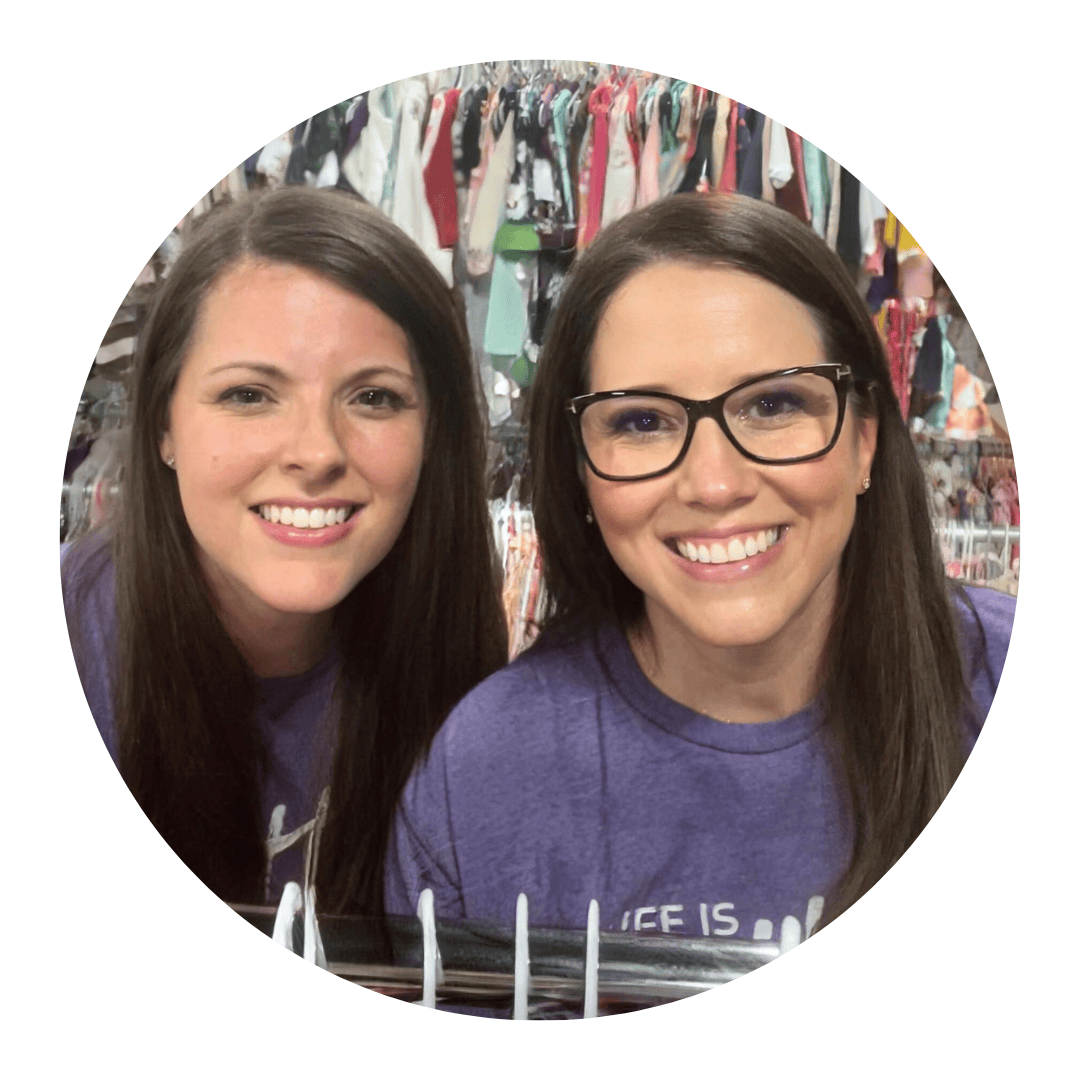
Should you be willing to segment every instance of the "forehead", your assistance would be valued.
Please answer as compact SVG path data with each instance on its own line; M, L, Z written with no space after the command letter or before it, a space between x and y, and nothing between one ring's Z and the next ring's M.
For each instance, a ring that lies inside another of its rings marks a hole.
M764 279L730 267L664 261L634 273L613 295L601 317L589 359L588 381L590 390L653 385L679 392L711 396L745 378L786 367L818 363L826 361L818 327L809 310L795 297Z
M220 362L221 357L239 361L250 358L260 362L286 363L313 369L329 361L352 362L375 359L411 368L411 350L406 332L372 303L325 277L303 268L281 263L244 261L229 269L214 282L201 303L188 357L188 363Z

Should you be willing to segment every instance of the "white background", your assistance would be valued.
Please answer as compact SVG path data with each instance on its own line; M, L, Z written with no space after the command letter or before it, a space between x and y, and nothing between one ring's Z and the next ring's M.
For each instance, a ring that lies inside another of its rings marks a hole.
M1052 1076L1067 1073L1066 1041L1075 1024L1076 709L1065 683L1075 666L1076 514L1075 167L1072 31L1039 2L1006 19L959 3L870 5L534 5L372 4L328 2L284 7L196 2L179 5L105 3L6 16L3 86L4 459L8 479L3 760L5 1034L0 1052L11 1076L295 1075L333 1069L350 1075L661 1076L696 1068L716 1076ZM186 872L141 816L108 759L82 699L65 633L58 586L56 532L64 450L83 380L102 334L138 269L194 201L239 161L301 119L349 95L410 74L476 60L542 56L605 61L679 76L749 103L807 136L865 181L902 219L942 271L967 313L995 374L1014 440L1023 506L1023 584L1011 652L988 726L951 798L899 866L835 926L759 973L682 1004L600 1022L516 1025L423 1012L354 988L300 962L243 924Z

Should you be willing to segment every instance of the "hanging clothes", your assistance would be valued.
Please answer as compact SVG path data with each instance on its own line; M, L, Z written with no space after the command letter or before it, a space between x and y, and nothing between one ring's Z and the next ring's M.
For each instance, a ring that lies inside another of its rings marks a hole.
M787 146L787 158L791 164L791 172L789 180L776 190L776 203L804 223L809 224L811 217L801 138L789 129L783 129Z
M583 222L578 226L578 245L581 249L589 244L601 226L605 182L609 150L609 126L612 101L611 84L605 81L594 89L589 100L589 111L593 122L592 142L588 168L588 189L583 198L586 208Z
M390 218L415 240L432 261L449 285L453 285L452 252L441 247L438 228L427 197L424 180L421 155L421 143L422 123L428 100L426 86L422 80L405 80L401 87L401 108L397 159L398 163Z
M681 192L691 192L712 189L712 180L710 173L710 159L713 146L713 133L717 116L716 105L709 105L703 112L699 130L692 155L687 162L683 179L677 190Z
M632 83L613 96L610 114L608 155L600 222L602 226L619 219L633 209L636 195L637 165L634 143L633 122L636 111L637 87Z
M373 206L380 206L389 167L391 141L393 133L393 118L387 111L388 87L371 91L366 97L367 121L359 132L356 142L341 160L341 172L351 188Z
M659 177L661 141L660 127L659 88L654 86L644 97L643 107L645 118L646 134L641 156L637 189L635 195L635 208L646 206L660 197Z

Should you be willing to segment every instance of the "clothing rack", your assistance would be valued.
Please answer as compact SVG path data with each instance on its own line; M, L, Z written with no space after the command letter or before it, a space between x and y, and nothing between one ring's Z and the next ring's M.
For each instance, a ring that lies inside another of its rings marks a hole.
M483 923L444 921L420 914L415 918L392 916L381 918L319 915L316 930L329 972L358 984L403 1000L427 1004L513 1012L516 1019L539 1019L582 1014L605 1015L671 1002L720 986L775 959L786 949L779 943L611 932L562 930L523 926L508 928ZM234 905L234 911L271 937L277 916L274 908ZM295 953L304 954L304 912L289 907L286 916L290 926L284 945ZM590 980L590 935L593 939L594 978Z
M1020 542L1020 526L995 524L982 525L963 520L950 519L936 523L935 527L940 537L948 541L969 539L974 543L1012 544Z

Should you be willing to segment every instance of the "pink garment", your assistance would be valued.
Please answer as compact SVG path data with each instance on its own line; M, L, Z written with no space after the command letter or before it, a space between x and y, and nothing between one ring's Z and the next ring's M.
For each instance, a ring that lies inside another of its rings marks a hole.
M609 126L612 92L610 84L604 81L590 95L589 108L594 120L594 125L588 197L588 213L583 229L579 228L579 236L584 246L589 244L599 229L602 220L604 190L609 152Z
M726 153L717 190L727 193L734 193L737 188L737 157L738 103L732 99L730 106L728 121L728 132ZM716 123L720 123L719 115Z
M591 115L587 118L585 131L579 153L578 164L577 194L578 216L576 232L576 247L579 252L586 248L585 229L589 216L589 192L591 184L591 170L592 144L594 137L594 119Z
M654 95L648 103L649 115L647 126L647 132L641 158L635 202L635 207L643 207L660 198L659 179L660 149L660 132L658 95Z
M718 96L715 101L717 113L713 131L713 141L711 158L713 177L713 190L717 191L721 190L720 183L722 173L726 158L726 151L728 139L728 119L731 103L727 97Z
M452 248L458 240L458 213L451 141L451 130L461 93L460 89L452 88L439 92L433 99L422 151L422 164L427 200L436 223L439 243L442 248Z

